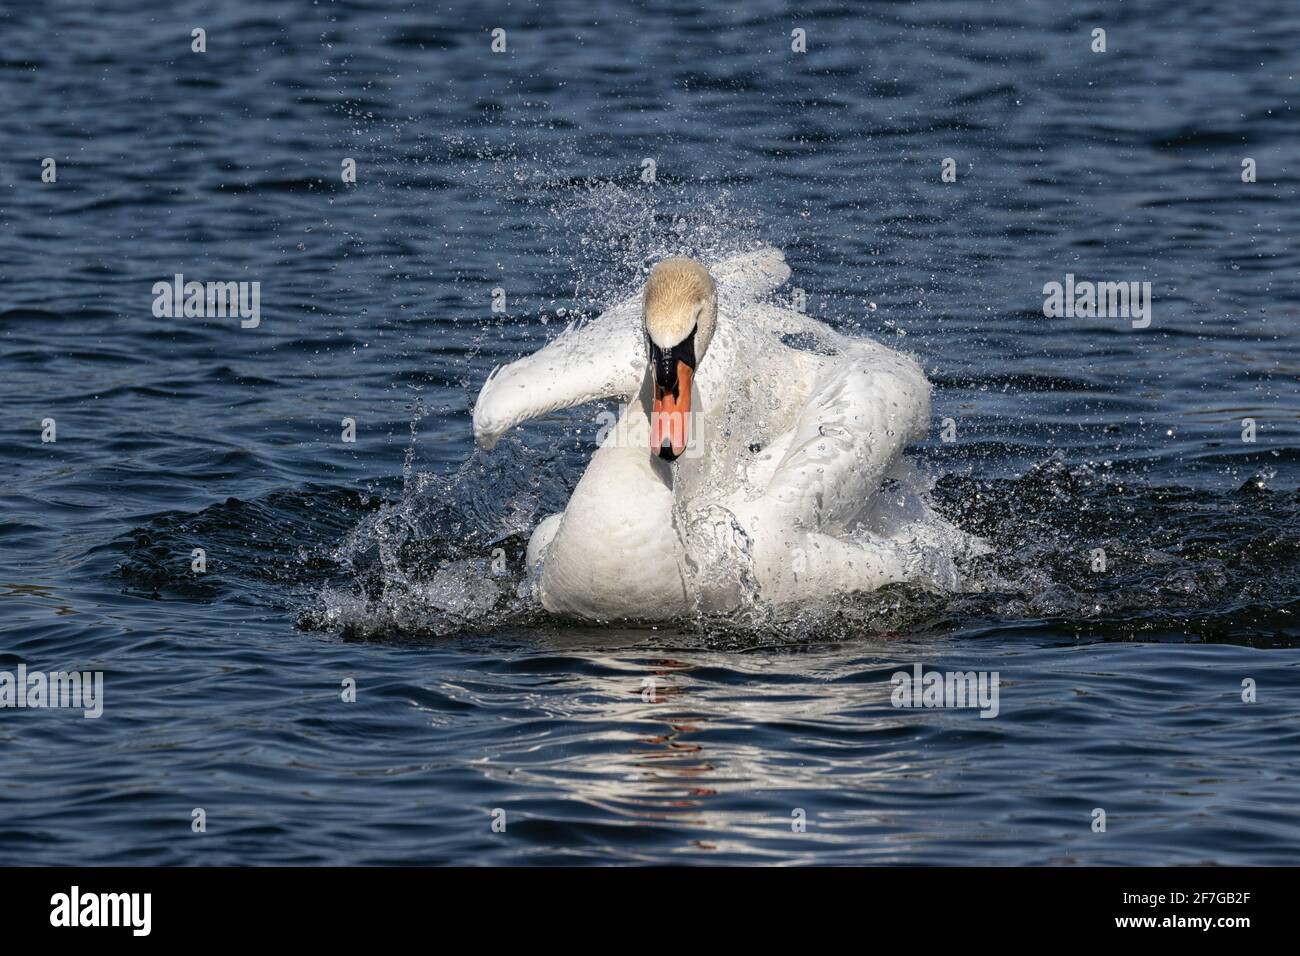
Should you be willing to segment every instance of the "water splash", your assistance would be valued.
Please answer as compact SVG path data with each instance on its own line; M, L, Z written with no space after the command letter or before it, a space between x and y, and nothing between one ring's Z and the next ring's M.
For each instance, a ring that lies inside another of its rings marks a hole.
M1133 484L1103 466L1069 466L1053 456L1019 478L981 479L950 475L934 480L930 508L986 540L993 550L961 559L960 572L980 590L956 591L900 584L831 601L774 608L749 600L728 614L701 612L658 629L654 638L696 646L744 648L960 632L977 634L984 627L1048 623L1084 639L1198 639L1268 645L1300 642L1300 490L1272 490L1267 476L1256 476L1233 492ZM510 436L491 457L476 454L449 475L413 475L408 487L383 495L317 487L214 505L198 513L168 512L83 556L85 568L101 565L105 551L120 554L113 572L124 592L163 600L283 606L297 608L301 626L354 637L386 640L536 627L548 620L533 601L522 557L528 535L540 517L562 508L569 492L564 476L578 464ZM202 543L219 556L201 577L189 572L189 551ZM1094 573L1089 556L1096 546L1107 551L1107 571ZM935 561L936 552L917 540L914 560Z
M409 473L401 494L362 519L335 548L331 557L346 580L322 587L315 604L304 611L300 624L362 638L391 632L436 635L476 628L483 629L526 618L536 610L522 560L529 535L545 512L562 509L565 485L558 475L554 460L516 438L507 438L492 456L476 451L449 475Z
M679 507L676 525L696 556L682 572L699 598L694 616L675 625L690 640L749 646L968 628L982 620L1052 620L1080 633L1167 633L1253 640L1289 639L1296 634L1297 495L1271 490L1265 473L1232 494L1127 484L1104 464L1068 466L1055 455L1018 478L927 477L914 470L894 475L881 494L893 499L893 524L876 515L920 583L808 605L774 608L763 603L754 584L745 534L721 508L700 515ZM505 438L490 457L475 450L450 474L422 474L415 468L419 424L428 412L417 398L399 491L381 484L369 493L314 487L249 502L230 501L196 514L163 514L108 546L124 554L118 569L125 590L160 597L215 601L236 599L296 605L302 626L365 638L448 634L529 625L541 618L523 564L528 537L542 517L562 510L595 445L591 412L559 414ZM442 144L460 162L459 178L479 185L488 202L525 206L544 254L524 281L549 289L565 286L554 270L568 268L576 304L554 310L560 319L594 313L637 288L648 264L671 253L714 259L759 242L758 228L719 183L660 182L651 188L628 176L574 180L560 173L566 162L463 139ZM215 540L224 556L202 580L187 573L179 554ZM538 344L531 329L500 349L531 350ZM1100 547L1108 557L1107 573L1091 572L1087 556ZM992 550L953 534L953 524L985 539ZM471 394L481 381L468 374L461 384ZM471 352L487 346L488 322ZM709 600L720 589L735 600Z

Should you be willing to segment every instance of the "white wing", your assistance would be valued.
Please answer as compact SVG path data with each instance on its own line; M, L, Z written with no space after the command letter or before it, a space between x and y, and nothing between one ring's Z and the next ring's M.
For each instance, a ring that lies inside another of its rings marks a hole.
M472 415L476 441L482 447L490 450L503 433L531 417L609 397L628 397L639 389L646 367L646 351L639 325L640 299L628 299L584 325L570 327L536 353L494 370L482 386Z
M874 502L883 481L909 441L922 437L928 431L930 386L922 370L912 359L873 342L861 341L847 352L831 360L818 377L803 409L796 418L788 449L777 467L765 495L769 509L778 513L792 527L835 534L845 528Z

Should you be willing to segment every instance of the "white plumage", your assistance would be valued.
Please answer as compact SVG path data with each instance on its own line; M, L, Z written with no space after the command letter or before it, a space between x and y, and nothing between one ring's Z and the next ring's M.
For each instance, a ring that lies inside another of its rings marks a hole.
M690 451L671 463L653 455L650 445L651 376L642 297L630 298L582 327L571 328L536 353L496 370L484 384L473 412L476 441L490 449L503 432L534 416L608 397L623 401L620 418L591 459L564 512L540 522L527 553L539 600L550 611L595 619L660 620L698 611L726 610L752 600L777 603L829 597L914 578L955 584L950 566L936 574L934 541L968 549L974 542L916 503L881 494L882 481L905 470L904 445L924 435L929 423L929 383L915 361L870 340L845 336L799 312L764 301L764 296L790 276L781 252L770 248L730 257L709 269L717 285L716 327L694 374ZM785 344L792 335L807 349Z

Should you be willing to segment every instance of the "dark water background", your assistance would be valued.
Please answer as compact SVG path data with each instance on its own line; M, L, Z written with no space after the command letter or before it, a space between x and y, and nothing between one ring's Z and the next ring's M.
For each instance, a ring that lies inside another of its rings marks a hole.
M0 22L0 668L104 670L106 713L0 710L0 863L520 863L525 862L1300 863L1300 399L1297 85L1300 13L1290 2L1093 3L656 4L653 12L602 4L128 3L5 3ZM522 549L536 520L562 505L593 446L593 408L532 424L487 456L473 451L468 410L486 373L635 288L646 264L669 252L717 255L762 241L783 248L814 313L919 356L936 384L933 438L917 449L945 513L992 543L983 593L954 597L897 588L823 607L642 629L577 626L545 617L520 591ZM889 676L913 665L1000 672L1001 714L893 709ZM1153 325L1134 331L1119 320L1044 319L1041 286L1065 277L1153 283ZM179 271L189 279L262 282L262 322L152 317L152 284ZM342 158L358 160L358 184L340 183ZM507 53L489 53L491 28L507 29ZM208 53L190 53L192 27L206 27ZM942 158L958 160L958 183L940 183ZM207 550L208 573L189 572L193 547ZM39 181L45 156L58 160L57 184ZM808 53L790 52L792 28L807 30ZM1106 28L1108 53L1089 52L1095 26ZM357 443L340 442L342 418L357 420ZM190 833L193 808L207 810L208 832ZM489 311L493 287L508 291L504 315ZM1258 182L1241 182L1242 158L1256 159ZM958 441L938 441L941 419L954 419ZM644 678L658 680L659 702L641 701ZM57 443L40 442L45 417L57 419ZM640 182L643 158L656 160L657 183ZM1242 679L1258 683L1258 702L1241 702ZM1108 571L1089 571L1095 547L1106 549Z

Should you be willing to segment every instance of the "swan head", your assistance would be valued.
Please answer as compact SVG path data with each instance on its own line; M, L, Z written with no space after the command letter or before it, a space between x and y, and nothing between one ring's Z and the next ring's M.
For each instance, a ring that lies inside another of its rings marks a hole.
M715 332L717 315L716 284L705 267L690 258L676 257L659 262L652 270L645 286L643 317L649 352L653 407L651 411L651 451L672 462L684 452L689 441L688 426L691 412L693 376Z

